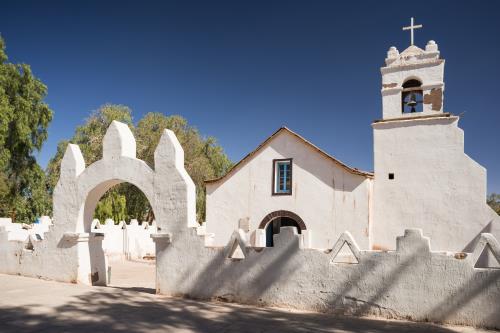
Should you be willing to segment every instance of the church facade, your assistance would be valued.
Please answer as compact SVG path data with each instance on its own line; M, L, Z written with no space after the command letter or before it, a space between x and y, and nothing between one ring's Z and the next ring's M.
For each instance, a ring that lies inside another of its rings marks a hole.
M249 233L250 243L256 246L271 246L273 235L279 232L280 226L295 226L302 239L304 247L331 248L342 232L348 229L363 247L369 247L370 210L373 174L349 167L321 150L289 129L281 128L241 161L224 177L207 182L207 213L206 232L214 235L214 245L225 245L234 230L239 228Z
M106 191L120 182L133 184L144 193L155 213L157 227L147 232L153 243L156 260L156 293L202 300L224 300L260 306L276 306L310 311L354 315L367 315L493 328L499 328L500 270L496 268L500 262L500 219L486 203L486 170L465 154L463 132L458 126L459 118L443 110L444 60L440 59L437 44L431 41L423 50L412 45L401 53L390 47L382 72L383 118L374 122L374 174L347 166L287 128L279 129L239 163L224 177L207 182L207 222L202 227L196 221L196 187L185 168L183 148L172 131L165 129L154 152L154 168L136 157L136 140L127 124L113 121L104 135L101 159L87 166L79 146L69 144L61 162L60 177L53 194L54 211L53 224L31 232L18 232L9 219L0 220L0 273L19 275L92 285L108 285L111 270L108 262L111 246L120 245L122 233L113 236L106 232L93 232L93 213L99 200ZM133 253L128 245L122 251Z
M458 126L459 117L444 111L443 103L444 89L444 61L435 42L430 40L424 49L412 45L401 53L394 47L390 47L382 69L382 118L373 122L374 144L374 173L367 172L352 168L337 160L287 128L281 128L241 161L224 177L207 181L207 207L206 232L214 236L209 245L220 246L226 245L234 229L240 229L247 233L251 245L259 247L272 246L272 239L281 226L295 226L304 248L329 249L344 231L349 231L362 249L395 250L395 239L407 228L420 228L433 239L433 249L446 251L468 251L475 245L481 233L488 232L500 238L500 218L486 203L486 170L464 153L464 133Z

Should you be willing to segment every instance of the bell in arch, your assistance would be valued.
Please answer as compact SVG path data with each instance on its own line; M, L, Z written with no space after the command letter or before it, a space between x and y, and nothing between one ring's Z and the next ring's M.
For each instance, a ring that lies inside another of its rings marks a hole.
M419 102L417 102L415 93L411 93L410 96L409 101L407 103L408 106L411 107L411 111L409 112L413 113L416 112L415 106L416 107L418 103Z
M412 78L411 80L406 81L403 85L402 99L403 113L413 113L418 112L423 110L417 110L418 106L422 104L422 93L421 82Z

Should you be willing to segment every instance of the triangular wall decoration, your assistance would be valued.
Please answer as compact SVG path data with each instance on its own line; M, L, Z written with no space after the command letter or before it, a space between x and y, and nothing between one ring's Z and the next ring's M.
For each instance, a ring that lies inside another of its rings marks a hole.
M339 263L358 264L359 262L360 261L356 257L351 249L347 244L348 243L344 242L336 256L332 258L331 263Z
M234 231L226 247L226 258L232 259L239 260L245 259L247 252L247 246L246 235L243 230L239 229Z
M333 247L331 253L331 263L349 263L356 264L360 262L360 251L358 246L352 237L352 235L346 230L339 238ZM344 255L349 250L350 254ZM340 254L342 249L343 253L339 256L339 252Z
M244 259L245 257L243 250L237 241L235 240L233 243L233 245L230 252L229 253L228 258L233 259Z
M471 260L474 268L500 268L500 244L492 234L488 233L482 233L471 255ZM491 254L490 258L492 257L496 259L496 263L491 262L495 260L490 259L488 263L488 253Z

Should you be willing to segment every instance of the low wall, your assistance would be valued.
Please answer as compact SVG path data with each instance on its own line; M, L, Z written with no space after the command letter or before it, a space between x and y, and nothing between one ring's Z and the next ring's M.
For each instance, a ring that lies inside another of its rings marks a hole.
M404 236L397 237L397 251L361 251L348 232L343 233L332 249L325 251L304 248L303 241L294 228L282 227L280 233L274 236L274 247L265 248L251 247L243 230L235 231L226 247L205 247L204 227L198 227L172 233L154 233L150 235L155 241L157 260L157 293L199 299L212 299L264 306L276 306L338 314L359 315L376 315L385 317L468 325L500 329L500 268L478 268L477 263L484 250L489 251L500 262L500 244L491 234L482 234L472 253L432 252L429 238L423 236L420 229L406 229ZM129 245L155 229L136 223L116 225L109 220L103 225L95 223L92 237L75 239L75 245L68 245L50 230L43 235L45 239L35 239L30 233L26 240L9 239L10 234L19 232L18 227L12 227L10 221L0 220L0 273L15 274L75 282L73 272L65 269L64 260L81 246L86 247L92 242L112 255L120 253L120 248L103 240L114 240L141 230L143 235L128 241ZM125 246L121 247L138 256L140 251Z
M0 273L11 274L16 274L26 276L52 279L60 281L71 282L77 282L75 271L67 266L68 258L75 256L82 243L75 241L61 239L61 235L54 232L52 222L49 217L42 217L39 224L25 225L13 222L8 218L0 218Z
M44 239L44 234L49 231L52 221L50 217L46 216L41 216L39 223L31 224L30 225L17 223L12 223L12 220L9 218L0 218L0 227L3 227L8 234L8 240L24 242L28 241L28 237L31 235L34 239L39 240Z
M359 315L371 314L386 317L469 325L493 328L500 328L500 269L474 267L484 249L489 248L500 262L500 246L491 234L483 234L472 253L431 252L429 239L418 229L405 230L405 236L397 237L397 251L360 251L349 233L343 233L331 251L322 251L311 249L302 249L300 239L294 228L284 227L274 238L274 248L249 247L243 231L235 232L226 247L205 247L203 241L194 229L178 234L156 236L157 254L157 285L158 293L200 299L215 299L256 305L277 306L332 313ZM356 263L337 263L333 260L347 246L351 251Z
M101 225L97 219L93 221L90 235L81 239L61 239L56 235L50 232L52 227L51 217L43 216L38 224L26 225L12 222L10 218L0 218L0 273L19 274L28 276L49 278L61 281L76 282L75 276L66 270L64 263L79 247L89 247L88 242L93 242L93 247L102 249L106 255L106 261L125 259L142 259L146 256L155 257L155 247L150 235L157 232L156 222L139 224L137 220L132 220L129 225L122 221L116 226L113 220L108 219ZM103 261L97 257L96 261Z
M104 234L103 245L104 252L110 260L125 259L142 259L145 257L155 257L155 249L154 244L150 235L156 233L156 222L153 221L151 225L146 222L139 223L134 219L128 224L123 221L117 224L111 219L106 219L104 224L100 224L99 220L95 219L92 223L91 232Z

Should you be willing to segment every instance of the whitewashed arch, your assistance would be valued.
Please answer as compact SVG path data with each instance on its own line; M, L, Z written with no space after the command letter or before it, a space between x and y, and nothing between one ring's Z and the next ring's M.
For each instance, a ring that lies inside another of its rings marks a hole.
M60 178L54 192L53 202L54 208L54 234L61 237L60 248L75 249L67 251L68 261L75 265L76 281L88 284L106 284L106 264L99 238L90 234L93 213L98 201L107 190L116 185L123 182L131 183L140 189L149 201L154 211L160 235L154 235L161 238L162 233L166 237L178 229L196 226L195 195L195 185L184 168L184 153L174 133L169 130L165 130L155 151L155 166L154 170L143 161L136 158L136 144L134 136L127 125L113 120L107 131L103 141L103 155L102 159L86 167L81 151L77 145L69 144L62 161Z

